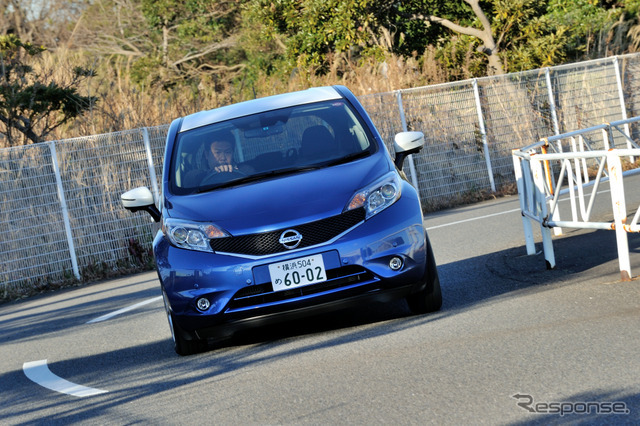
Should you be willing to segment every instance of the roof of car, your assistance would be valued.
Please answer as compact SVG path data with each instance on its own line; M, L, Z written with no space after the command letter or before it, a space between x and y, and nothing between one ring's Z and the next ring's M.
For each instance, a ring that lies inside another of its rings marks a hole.
M278 109L286 107L342 98L342 96L334 87L320 87L294 92L282 94L246 101L206 111L202 111L185 117L180 128L180 132L186 131L192 129L213 123L223 121L266 111Z

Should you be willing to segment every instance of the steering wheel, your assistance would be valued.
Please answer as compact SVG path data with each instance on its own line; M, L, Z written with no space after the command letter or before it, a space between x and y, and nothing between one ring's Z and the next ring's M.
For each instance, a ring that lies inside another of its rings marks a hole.
M213 170L206 175L204 177L200 182L200 186L204 186L213 184L222 183L233 179L242 177L246 176L246 174L236 169L232 170L234 171L228 172L220 172Z

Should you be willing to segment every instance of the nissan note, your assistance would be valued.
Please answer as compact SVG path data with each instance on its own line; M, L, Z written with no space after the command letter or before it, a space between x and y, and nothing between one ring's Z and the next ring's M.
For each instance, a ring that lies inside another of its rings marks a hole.
M360 304L404 298L415 314L440 310L442 299L436 263L425 228L419 195L401 171L405 156L419 152L425 141L421 132L405 132L395 135L393 160L381 137L358 99L345 87L335 85L252 100L190 115L173 121L167 134L160 200L155 200L148 187L135 188L121 196L124 207L132 211L145 210L162 225L154 239L153 250L162 293L176 353L186 355L204 350L208 343L230 336L239 330L335 309L346 309Z

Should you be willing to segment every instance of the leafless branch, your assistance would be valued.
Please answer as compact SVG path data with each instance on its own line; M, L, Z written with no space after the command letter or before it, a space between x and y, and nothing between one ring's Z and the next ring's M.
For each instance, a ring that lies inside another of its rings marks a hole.
M233 36L216 43L211 44L199 52L187 55L180 59L175 61L170 65L174 67L181 64L204 56L218 50L224 49L235 46L237 42L237 36Z

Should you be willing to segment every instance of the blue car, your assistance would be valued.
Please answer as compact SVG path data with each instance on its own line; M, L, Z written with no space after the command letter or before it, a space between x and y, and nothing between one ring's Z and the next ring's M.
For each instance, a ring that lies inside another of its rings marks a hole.
M161 199L156 202L148 188L136 188L122 195L123 206L131 211L146 210L162 226L152 243L159 279L176 352L182 356L205 350L208 343L230 336L241 329L376 301L405 298L412 312L423 313L440 310L442 299L436 263L424 226L419 195L401 171L405 156L420 151L425 141L421 132L403 132L395 136L395 162L360 102L345 86L332 86L267 97L197 113L173 121L167 135Z

